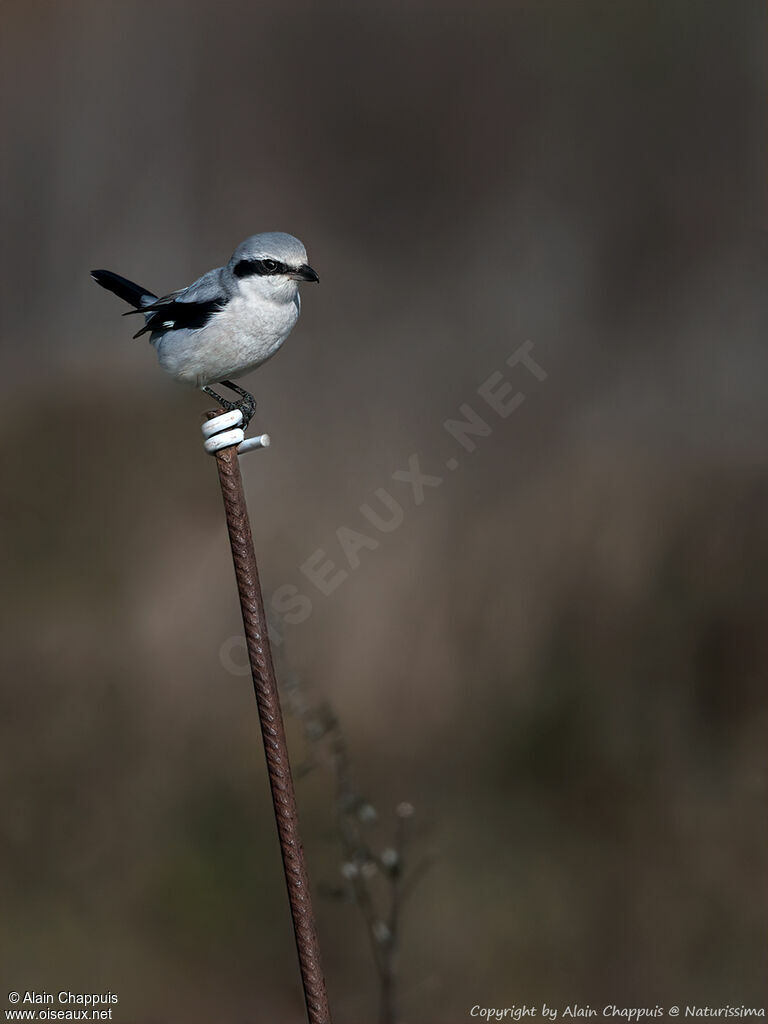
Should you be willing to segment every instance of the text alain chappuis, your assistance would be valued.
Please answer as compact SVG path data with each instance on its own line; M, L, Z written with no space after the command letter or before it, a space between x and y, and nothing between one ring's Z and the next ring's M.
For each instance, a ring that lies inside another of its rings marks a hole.
M52 1020L112 1020L112 1011L119 1001L118 996L110 991L97 993L62 990L55 994L47 991L28 990L23 992L13 991L8 994L8 1002L19 1009L5 1011L5 1019Z

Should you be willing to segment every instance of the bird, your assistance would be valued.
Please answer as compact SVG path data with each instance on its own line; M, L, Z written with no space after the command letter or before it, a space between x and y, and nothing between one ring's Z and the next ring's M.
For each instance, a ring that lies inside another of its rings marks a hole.
M161 297L110 270L91 270L91 276L97 283L134 307L123 315L143 314L144 326L132 336L136 338L149 334L149 342L155 347L161 367L177 380L193 385L215 399L226 411L240 409L245 430L257 407L253 395L232 381L265 363L281 347L298 320L301 308L299 283L320 281L317 272L309 265L305 245L295 237L284 232L264 232L250 236L237 247L227 264L209 271L188 286ZM210 385L218 382L241 397L233 402L221 397Z

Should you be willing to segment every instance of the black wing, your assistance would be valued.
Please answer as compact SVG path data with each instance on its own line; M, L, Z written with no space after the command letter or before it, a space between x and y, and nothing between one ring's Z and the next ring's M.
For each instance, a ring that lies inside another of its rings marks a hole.
M164 298L139 310L133 310L129 313L139 312L148 314L146 324L132 337L137 338L148 332L162 332L179 329L196 330L203 328L209 323L214 314L223 309L227 301L226 297L222 295L205 301L197 302L187 302L177 301L170 297Z

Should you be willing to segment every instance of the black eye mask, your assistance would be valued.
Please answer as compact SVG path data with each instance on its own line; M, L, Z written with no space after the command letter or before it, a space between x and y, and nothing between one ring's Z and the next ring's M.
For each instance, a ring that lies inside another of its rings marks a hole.
M233 268L233 272L236 277L241 278L255 275L264 276L270 276L287 273L289 269L286 265L276 260L267 258L265 259L244 259L239 261Z

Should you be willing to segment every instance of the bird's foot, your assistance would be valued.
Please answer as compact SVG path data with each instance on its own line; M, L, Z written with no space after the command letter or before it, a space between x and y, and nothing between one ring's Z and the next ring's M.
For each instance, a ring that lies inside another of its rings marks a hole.
M240 409L244 418L244 422L243 429L246 429L256 410L256 400L253 395L238 385L230 381L226 380L221 382L225 386L232 391L241 396L240 402L235 403L234 407Z
M229 381L221 381L223 385L242 396L239 401L233 402L223 398L209 386L204 386L201 390L217 401L226 412L237 410L241 412L243 418L242 423L242 429L246 430L255 413L256 407L256 400L250 393Z

